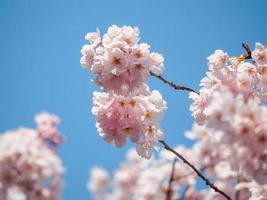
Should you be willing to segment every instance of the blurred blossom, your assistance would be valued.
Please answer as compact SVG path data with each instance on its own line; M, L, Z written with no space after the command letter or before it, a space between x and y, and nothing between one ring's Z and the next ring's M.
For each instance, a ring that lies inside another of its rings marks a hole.
M39 200L61 200L61 190L63 186L62 176L64 171L61 161L57 154L48 145L46 140L54 137L57 133L57 126L59 123L59 118L54 115L46 113L41 114L36 116L37 129L21 128L3 133L0 138L0 199L17 200L26 200L30 199Z

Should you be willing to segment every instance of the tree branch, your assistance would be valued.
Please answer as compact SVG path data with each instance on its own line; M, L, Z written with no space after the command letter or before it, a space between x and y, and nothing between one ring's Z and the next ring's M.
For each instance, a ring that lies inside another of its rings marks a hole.
M176 161L177 163L177 159L176 157L173 161L172 165L172 169L169 181L168 188L166 192L166 200L171 200L172 192L173 192L172 189L172 183L174 180L175 166Z
M212 183L210 182L208 178L206 178L198 169L197 170L195 166L188 161L180 154L170 147L165 141L161 140L158 141L162 144L163 144L164 148L169 151L176 155L179 159L180 159L192 169L193 169L196 174L204 181L206 185L213 189L215 192L219 193L226 198L226 199L231 200L231 198L217 187Z
M194 172L190 172L190 173L185 174L178 177L176 177L174 181L178 181L180 179L185 178L194 174ZM200 167L200 172L202 173L207 169L214 166L214 164L210 163L212 164L209 164L205 166L204 165L201 169Z
M246 50L246 54L243 54L244 58L247 59L251 59L252 58L251 53L251 51L249 45L246 43L242 43L242 47Z
M163 82L168 85L172 88L176 90L183 90L196 93L198 94L198 92L188 87L181 85L177 85L172 82L167 80L160 75L156 75L156 74L150 71L150 75L155 77L162 81Z

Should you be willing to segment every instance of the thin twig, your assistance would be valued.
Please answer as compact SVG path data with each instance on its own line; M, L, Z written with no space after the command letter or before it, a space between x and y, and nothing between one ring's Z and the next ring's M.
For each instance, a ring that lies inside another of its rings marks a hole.
M185 200L186 194L188 190L190 187L189 183L188 185L186 185L181 196L180 200ZM210 167L213 167L214 165L215 164L211 163L207 165L202 167L200 170L201 174L202 173L207 169ZM176 181L182 178L184 178L194 174L196 172L192 172L178 177L174 180Z
M225 193L219 189L219 188L209 181L209 179L204 176L197 168L196 170L196 167L188 161L180 154L170 147L165 141L161 140L158 141L162 144L163 144L165 149L171 152L177 156L179 158L192 169L193 169L200 178L204 181L206 185L213 189L214 191L219 193L227 199L230 200L232 199Z
M244 58L247 59L251 59L252 58L251 53L251 51L249 45L246 43L242 43L242 47L246 50L246 54L243 54Z
M150 71L150 75L155 77L162 81L166 84L170 86L172 88L176 90L183 90L196 93L198 94L198 92L193 89L190 88L182 85L177 85L172 82L167 80L160 75L156 75L155 73L151 72Z
M196 172L191 172L187 174L185 174L175 178L175 181L178 181L180 179L185 178L189 176L194 174ZM201 172L203 173L206 169L214 166L214 164L210 163L212 164L209 164L205 166L204 166L201 168L200 169Z
M173 160L171 173L169 181L168 188L166 192L166 200L171 200L172 192L173 192L172 189L172 183L174 180L175 166L176 161L177 163L177 158L176 158Z

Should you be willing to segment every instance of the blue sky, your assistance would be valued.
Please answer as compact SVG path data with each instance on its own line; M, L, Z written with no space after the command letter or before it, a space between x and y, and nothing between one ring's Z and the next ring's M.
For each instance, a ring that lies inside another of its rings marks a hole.
M242 53L241 42L248 42L252 48L257 41L267 44L267 0L244 0L230 1L208 0L204 1L182 0L135 0L101 0L48 0L44 1L36 0L0 0L0 124L0 132L20 126L34 127L33 115L39 111L46 110L58 114L63 119L60 129L66 139L59 152L67 169L65 180L64 200L85 200L91 199L86 189L89 168L95 165L103 166L112 171L117 167L130 145L125 148L119 149L106 144L98 135L95 128L95 120L91 113L91 100L92 92L99 89L89 80L94 77L79 66L80 48L85 43L84 36L87 32L93 31L98 27L103 34L110 25L130 25L139 26L141 33L141 41L149 43L154 51L162 53L165 58L166 69L163 75L174 82L198 89L198 83L207 70L206 63L206 57L216 49L221 48L233 56ZM168 104L169 108L162 123L167 143L190 145L188 141L183 138L182 133L191 128L193 120L188 109L190 102L187 92L180 92L174 91L151 77L150 82L151 88L160 90Z

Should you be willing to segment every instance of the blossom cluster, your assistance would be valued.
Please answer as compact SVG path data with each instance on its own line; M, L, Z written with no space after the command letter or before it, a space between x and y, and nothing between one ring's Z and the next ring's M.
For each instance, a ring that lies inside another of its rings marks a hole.
M3 133L0 138L0 199L13 200L26 200L30 199L39 200L61 200L61 195L60 195L63 184L62 177L64 170L60 159L55 152L47 142L47 138L53 142L54 138L59 138L56 125L59 123L59 119L54 115L47 113L42 113L36 115L37 129L21 128Z
M199 94L194 93L190 93L190 98L194 100L190 108L198 124L205 124L205 121L208 121L209 115L207 112L210 102L211 96L215 91L220 90L228 89L234 96L242 95L245 100L249 98L253 98L256 102L265 102L267 99L267 47L257 42L255 49L251 55L253 62L248 62L243 55L238 57L229 57L227 53L221 50L216 50L215 53L208 57L208 63L209 71L206 76L202 79L200 84L201 88Z
M215 113L222 112L236 111L233 113L221 114L223 121L217 122L211 122L212 125L201 126L195 123L192 130L185 133L186 137L197 142L190 149L179 146L173 149L185 157L192 164L214 180L216 185L233 199L237 197L241 200L263 200L267 198L266 155L267 129L266 131L267 119L267 108L252 100L246 102L242 96L235 97L231 92L226 91L216 92L212 96L211 105ZM91 177L88 186L89 191L92 193L95 199L104 200L124 199L133 200L137 199L146 200L184 199L191 200L224 200L224 197L214 191L206 189L199 189L197 182L197 177L193 171L180 162L175 165L172 170L172 163L175 157L166 150L162 150L158 157L153 157L149 160L143 160L133 154L133 150L129 150L126 161L117 169L112 178L105 169L99 168L93 168L90 175ZM173 180L171 184L171 197L167 198L169 182L173 169L174 171ZM219 119L212 115L213 120Z
M198 142L195 146L204 162L208 162L211 160L216 160L217 164L211 172L212 176L224 183L230 185L235 184L235 192L243 196L239 199L248 199L259 200L267 198L266 192L267 178L267 110L265 103L267 99L267 48L260 43L256 43L256 48L251 54L252 63L245 60L244 55L239 57L231 58L222 50L218 50L208 58L209 71L204 79L202 79L200 93L196 94L191 93L190 96L194 101L190 108L198 124L203 127L195 125L195 130L188 133L189 137L197 138Z
M239 200L263 200L267 198L266 181L266 162L265 158L266 150L261 152L256 143L260 143L257 138L252 138L251 136L241 135L238 139L236 133L223 132L223 130L216 128L212 128L205 126L199 126L198 124L194 124L193 129L185 133L186 137L197 141L192 148L198 158L201 158L202 166L208 166L206 169L206 175L215 180L215 184L225 192L233 199L235 199L237 195ZM210 191L199 191L195 188L193 194L196 195L199 193L205 194L202 199L224 199L217 193ZM263 197L256 198L256 194ZM251 140L251 144L249 144L249 140ZM248 134L254 134L253 132Z
M92 72L96 74L96 84L102 88L105 92L94 92L93 97L93 105L92 112L96 117L96 124L99 135L105 139L109 144L114 144L118 147L124 146L127 138L136 144L137 153L144 158L150 158L153 148L157 145L157 141L163 139L163 133L160 128L159 122L163 116L163 112L166 108L166 103L162 98L161 94L157 91L150 91L146 83L150 73L160 74L164 70L163 61L163 57L157 53L150 52L148 43L138 43L139 39L139 32L138 28L128 26L118 27L114 25L109 27L107 33L101 38L99 31L92 33L88 33L84 39L90 41L90 45L84 45L81 51L83 55L81 59L81 65L87 68Z
M47 142L53 146L57 147L63 140L63 138L60 134L57 128L58 124L59 126L60 121L59 117L53 114L45 112L42 112L35 116L35 121L37 125L37 131L40 137Z
M112 178L105 169L98 167L93 168L90 173L90 180L88 183L88 189L97 200L135 200L137 199L142 200L165 200L167 192L169 188L169 179L171 175L172 167L172 161L174 157L171 153L164 151L161 152L158 158L153 157L149 160L143 159L136 155L133 148L127 152L126 160L114 173ZM171 199L178 199L178 195L175 191L183 190L186 185L194 186L196 183L195 175L191 173L190 169L186 167L181 163L176 163L174 173L174 180L172 183L172 190ZM198 166L198 159L192 151L182 146L178 146L175 150L182 152L191 162Z
M139 39L139 29L136 27L125 26L121 27L114 25L109 27L107 33L101 38L99 31L87 34L84 38L91 43L88 45L83 45L81 52L83 56L80 61L82 66L96 74L96 78L95 82L107 92L111 92L112 91L119 94L127 94L147 81L151 71L159 75L164 69L163 63L164 59L159 53L150 52L150 46L146 43L138 43Z
M201 80L201 88L199 93L189 93L194 102L190 108L196 120L191 131L184 132L187 138L196 141L190 150L179 146L174 150L182 155L191 163L213 181L215 185L227 194L231 199L248 200L267 200L267 108L265 103L267 99L267 48L258 42L254 51L248 56L229 57L224 51L218 50L212 55L208 57L209 72L205 78ZM134 156L131 150L128 154L126 161L117 169L112 178L103 168L94 168L91 172L91 176L88 186L89 191L93 194L96 199L104 200L123 199L159 200L168 199L207 200L221 200L225 199L221 194L211 190L198 188L197 177L192 170L181 163L172 164L175 157L163 149L158 156L146 161ZM174 172L170 183L172 171Z

